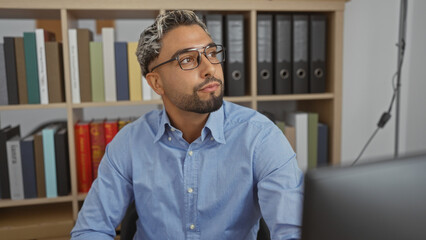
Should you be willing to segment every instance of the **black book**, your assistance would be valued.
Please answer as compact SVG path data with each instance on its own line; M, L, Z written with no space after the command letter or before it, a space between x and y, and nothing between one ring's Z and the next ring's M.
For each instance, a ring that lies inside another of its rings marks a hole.
M55 141L55 154L56 168L57 190L58 196L67 196L70 192L71 188L70 179L69 162L68 139L67 128L62 128L57 131L56 132L54 137Z
M8 162L7 151L6 142L11 138L15 136L20 135L20 127L18 126L12 127L8 126L1 130L0 131L0 190L1 192L0 197L3 199L11 199L10 186L8 167Z

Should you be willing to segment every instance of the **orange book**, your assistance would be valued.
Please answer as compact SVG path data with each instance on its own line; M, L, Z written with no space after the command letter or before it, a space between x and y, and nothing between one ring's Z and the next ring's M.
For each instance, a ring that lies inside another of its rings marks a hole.
M105 121L104 125L105 131L105 145L108 145L112 140L114 138L118 131L118 121L116 120L108 120L110 121Z
M92 157L92 166L93 180L97 178L98 168L104 154L105 150L105 139L104 120L95 120L90 123L90 130Z
M91 142L90 137L89 122L77 122L75 125L75 138L76 154L76 158L78 186L78 191L85 193L89 191L93 180L92 167L92 163Z

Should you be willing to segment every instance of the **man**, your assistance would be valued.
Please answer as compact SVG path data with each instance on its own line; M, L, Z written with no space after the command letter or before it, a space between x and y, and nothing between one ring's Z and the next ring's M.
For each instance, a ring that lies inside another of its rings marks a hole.
M72 239L112 239L115 235L115 229L122 219L129 204L134 200L138 215L136 239L208 239L217 240L256 239L260 216L264 218L270 230L272 239L291 239L300 237L303 174L297 166L295 154L282 133L270 120L253 110L223 101L224 81L221 63L224 56L224 49L213 42L202 22L190 11L179 10L165 13L157 17L156 21L141 34L137 54L143 74L154 91L163 97L164 109L148 113L122 129L108 146L99 168L98 178L94 182L82 208L72 234Z

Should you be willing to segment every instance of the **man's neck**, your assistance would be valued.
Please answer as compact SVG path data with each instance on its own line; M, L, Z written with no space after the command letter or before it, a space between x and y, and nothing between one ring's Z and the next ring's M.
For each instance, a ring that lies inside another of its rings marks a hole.
M165 108L168 115L170 121L172 125L178 129L183 132L183 138L189 143L191 143L195 140L200 136L201 136L201 132L206 123L210 113L202 114L192 112L184 111L174 106L169 108L165 103Z

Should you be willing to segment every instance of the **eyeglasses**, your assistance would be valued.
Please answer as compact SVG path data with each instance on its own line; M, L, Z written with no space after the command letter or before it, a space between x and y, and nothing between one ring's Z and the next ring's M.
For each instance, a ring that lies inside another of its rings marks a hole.
M184 49L178 52L170 59L153 67L150 72L153 72L157 68L174 60L178 61L179 65L182 70L192 70L196 68L200 65L201 59L201 53L208 59L210 63L215 64L219 64L225 62L225 50L223 46L219 44L212 43L204 47L198 48L190 48ZM201 52L198 50L205 49Z

